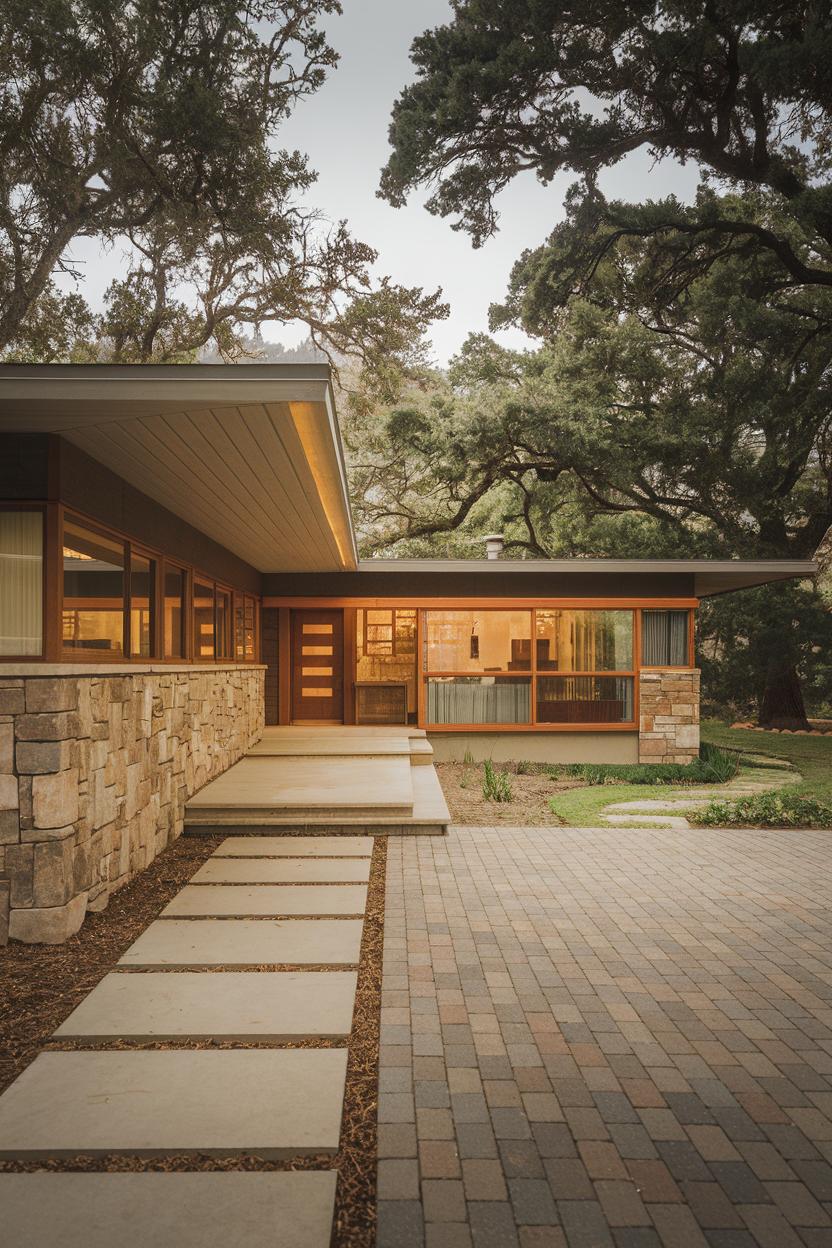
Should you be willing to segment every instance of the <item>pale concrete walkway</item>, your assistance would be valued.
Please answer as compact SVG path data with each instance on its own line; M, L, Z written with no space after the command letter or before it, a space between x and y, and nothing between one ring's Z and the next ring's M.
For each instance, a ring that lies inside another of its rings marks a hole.
M393 841L388 849L379 1102L379 1248L830 1248L832 1233L832 837L828 832L691 830L683 836L655 829L481 828L452 828L448 838Z
M275 1158L338 1152L344 1098L348 1037L351 1032L372 839L367 837L256 839L230 837L205 865L235 876L232 883L199 883L203 868L60 1027L55 1038L75 1048L41 1053L0 1098L0 1157L29 1161L107 1156L158 1157L247 1154ZM36 1248L110 1248L115 1242L133 1248L198 1248L232 1244L269 1248L329 1248L337 1175L328 1169L298 1173L55 1173L0 1174L0 1244ZM335 1047L280 1047L317 1041L336 1041ZM222 1050L198 1047L205 1039L225 1042ZM155 1042L152 1049L125 1048L125 1042Z

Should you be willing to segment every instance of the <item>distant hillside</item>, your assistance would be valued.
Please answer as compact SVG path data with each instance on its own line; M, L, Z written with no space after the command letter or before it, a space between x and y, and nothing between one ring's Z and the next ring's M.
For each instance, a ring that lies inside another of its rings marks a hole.
M270 342L253 336L243 339L247 354L236 361L242 365L249 363L299 363L326 362L326 356L308 339L293 348L284 347L281 343ZM223 363L222 358L215 348L210 349L206 348L200 355L200 362L210 364Z

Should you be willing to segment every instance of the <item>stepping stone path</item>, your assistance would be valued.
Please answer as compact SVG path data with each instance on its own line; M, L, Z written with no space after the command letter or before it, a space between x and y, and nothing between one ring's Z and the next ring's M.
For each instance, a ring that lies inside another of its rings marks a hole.
M185 1154L274 1158L338 1152L347 1060L373 841L367 837L260 837L229 837L55 1033L79 1048L42 1052L0 1098L0 1157L27 1161L89 1156L172 1157ZM337 1173L320 1169L300 1172L33 1172L0 1174L3 1233L11 1243L49 1248L103 1248L117 1242L124 1248L214 1248L234 1242L257 1248L329 1248ZM121 1042L176 1042L176 1048L123 1048ZM219 1050L200 1047L209 1038L229 1045ZM279 1047L326 1040L330 1047Z
M641 827L658 826L680 830L690 829L686 813L708 805L712 800L729 801L778 788L801 781L800 773L788 765L778 766L774 760L769 760L766 767L745 766L734 780L723 784L689 786L679 786L674 793L658 799L649 797L611 803L602 809L600 817L604 824L625 827ZM645 785L645 793L649 794L650 788Z

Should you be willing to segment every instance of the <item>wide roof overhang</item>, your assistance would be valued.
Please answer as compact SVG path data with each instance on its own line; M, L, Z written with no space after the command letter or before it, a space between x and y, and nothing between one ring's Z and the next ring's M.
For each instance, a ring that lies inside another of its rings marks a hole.
M133 486L262 572L292 571L327 572L353 569L358 565L344 463L328 365L196 365L163 366L77 365L5 365L0 367L0 432L57 433Z

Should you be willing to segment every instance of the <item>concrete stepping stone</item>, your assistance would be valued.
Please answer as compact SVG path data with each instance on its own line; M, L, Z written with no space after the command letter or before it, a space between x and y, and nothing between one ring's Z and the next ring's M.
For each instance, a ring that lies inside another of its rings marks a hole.
M154 921L128 949L119 961L119 965L129 967L179 966L186 967L208 966L255 967L267 965L358 964L363 920L323 919L255 920L219 919L189 920L167 919Z
M0 1158L37 1158L109 1153L159 1157L196 1151L213 1155L253 1153L266 1158L338 1150L347 1056L346 1049L247 1050L191 1050L42 1052L0 1098Z
M219 983L215 975L186 973L108 974L56 1031L56 1037L88 1039L119 1036L149 1040L188 1038L257 1039L280 1040L347 1037L351 1028L357 977L354 972L297 973L293 972L225 973Z
M690 828L688 820L681 816L675 816L668 814L606 814L602 811L602 816L608 824L612 824L616 826L636 828L641 827L661 827L680 830Z
M161 917L226 916L231 917L304 915L363 915L366 907L367 887L362 885L346 885L338 887L307 885L301 887L274 885L199 885L184 887L161 913Z
M253 836L229 837L221 843L212 857L235 856L269 857L273 856L304 857L330 856L339 857L348 856L371 857L374 841L374 837L346 836L324 836L316 837L259 835Z
M305 859L279 858L262 858L240 859L211 857L192 877L191 884L214 883L242 883L253 884L284 883L365 883L369 880L370 858L340 859L309 858Z
M329 1248L337 1173L301 1171L262 1173L81 1173L41 1172L0 1175L0 1189L4 1242L23 1248L146 1248L230 1248L235 1244L251 1248Z

